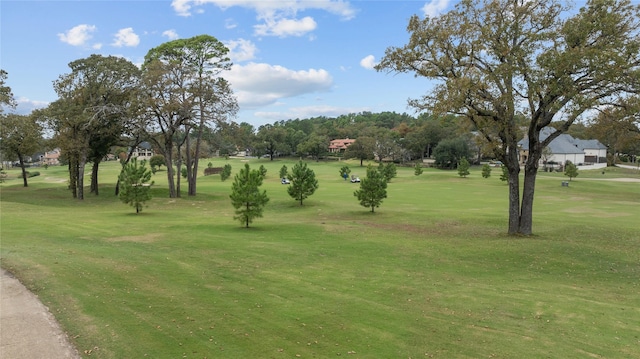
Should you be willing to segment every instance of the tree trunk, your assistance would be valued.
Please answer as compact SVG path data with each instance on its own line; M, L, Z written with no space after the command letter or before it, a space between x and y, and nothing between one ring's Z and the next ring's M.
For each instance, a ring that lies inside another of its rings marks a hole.
M87 157L86 153L82 152L79 157L78 165L77 188L77 198L83 201L84 197L84 175L87 158Z
M174 144L170 143L165 147L165 164L167 168L167 173L169 192L169 198L176 198L176 191L174 179L174 168L172 162L173 153L172 148Z
M69 189L72 193L73 199L77 198L77 184L78 170L78 166L77 155L74 153L69 156L69 162L68 166L69 170Z
M22 173L23 181L23 187L28 187L28 183L26 170L22 154L18 153L18 157Z
M92 168L91 181L91 187L90 191L91 193L95 193L95 195L99 195L98 182L98 175L99 165L101 161L99 158L95 158L93 162Z
M520 222L518 232L518 234L528 236L532 234L532 224L533 206L535 187L537 172L537 166L532 166L527 163L525 167L525 172L523 189Z

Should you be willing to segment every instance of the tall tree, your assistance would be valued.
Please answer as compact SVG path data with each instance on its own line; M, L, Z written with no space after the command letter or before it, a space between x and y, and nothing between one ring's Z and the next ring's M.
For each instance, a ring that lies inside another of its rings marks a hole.
M11 113L13 114L0 115L0 151L7 156L17 158L21 166L24 187L28 187L28 183L25 162L25 157L31 155L39 149L42 143L42 126L36 121L34 116L26 116Z
M71 164L71 176L75 178L74 196L80 199L84 199L84 169L87 162L93 162L92 177L92 191L98 195L98 166L111 147L115 145L125 131L126 122L135 116L134 105L139 83L139 69L127 60L120 57L110 56L92 55L87 58L70 62L71 73L60 76L54 83L54 88L60 98L50 109L49 114L56 136L59 136L62 150L66 152Z
M269 199L264 189L261 193L260 188L264 178L260 171L250 169L249 163L245 165L235 177L232 186L232 192L230 196L233 206L236 210L234 219L239 220L247 229L252 221L256 218L262 217L264 206L268 203Z
M376 69L398 72L412 72L419 76L441 81L431 93L409 103L419 110L431 110L434 114L451 113L468 118L491 145L495 156L506 165L509 175L509 216L508 233L514 235L531 235L536 174L543 148L565 131L587 111L616 101L640 90L638 81L640 69L640 6L631 4L630 0L590 0L574 15L567 14L568 8L559 0L461 0L454 9L438 17L411 17L408 27L411 39L404 47L388 49ZM517 143L524 135L529 139L530 151L524 167L524 182L521 196L519 176L520 168ZM553 121L561 122L559 128L545 139L540 140L540 131ZM528 120L523 131L516 120L520 113Z
M360 160L360 165L362 168L364 160L369 160L374 159L374 153L375 149L376 141L373 137L366 136L362 136L357 138L345 151L345 158L355 158Z
M359 201L362 206L370 208L372 213L382 203L383 199L387 197L387 182L382 173L372 166L370 164L367 168L366 177L361 180L359 189L354 192L354 195Z
M312 156L316 161L319 161L320 157L327 152L328 147L329 143L328 139L324 136L315 134L309 136L307 140L298 144L296 153L301 156L306 155Z
M257 133L255 147L258 148L258 152L265 153L269 155L272 162L277 153L284 153L290 151L286 141L287 136L287 132L285 128L280 125L266 125L260 126Z
M287 187L288 194L294 199L300 202L300 205L303 205L303 200L307 198L315 192L319 186L314 171L307 167L306 162L300 161L292 167L292 172L288 176L291 181L291 185Z
M0 69L0 113L1 115L4 111L5 106L6 107L14 109L16 105L14 97L10 87L6 83L7 78L9 74L4 70Z
M163 147L166 153L168 146L174 144L178 128L184 126L185 161L189 195L196 195L197 173L203 135L207 126L226 122L229 116L234 116L238 109L238 105L228 82L220 76L223 71L230 69L231 63L227 55L229 50L218 40L211 35L201 35L190 38L170 41L150 50L145 57L145 66L157 62L162 63L149 67L150 72L156 72L155 76L150 76L148 80L157 81L154 92L165 91L162 99L151 98L156 123L163 134ZM179 190L172 191L170 183L170 196L179 196ZM177 90L179 91L174 97L169 93ZM168 162L173 158L165 155ZM162 125L172 124L162 129ZM192 143L192 134L196 143ZM163 88L156 86L162 85L165 80ZM181 159L177 158L179 166ZM180 151L176 154L180 157Z

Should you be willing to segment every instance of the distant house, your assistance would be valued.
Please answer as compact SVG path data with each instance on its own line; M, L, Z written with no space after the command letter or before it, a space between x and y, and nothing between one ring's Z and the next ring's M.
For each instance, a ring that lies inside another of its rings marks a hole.
M60 158L61 151L59 148L55 148L55 149L45 152L42 158L42 164L45 165L52 166L59 165L60 163L59 156Z
M563 164L569 161L577 165L588 164L606 163L606 157L607 147L596 140L585 140L577 139L567 134L562 134L548 144L549 154L540 159L540 164L544 164L544 160L548 163ZM518 143L520 150L520 161L523 165L529 154L529 145L528 138L525 138ZM545 140L555 129L546 127L540 133L540 141Z
M351 144L355 142L355 140L354 139L350 139L346 138L348 139L337 139L331 140L329 144L329 148L328 148L330 153L337 153L344 152Z
M154 154L154 152L150 143L146 142L142 142L136 148L135 147L131 157L140 160L149 160Z

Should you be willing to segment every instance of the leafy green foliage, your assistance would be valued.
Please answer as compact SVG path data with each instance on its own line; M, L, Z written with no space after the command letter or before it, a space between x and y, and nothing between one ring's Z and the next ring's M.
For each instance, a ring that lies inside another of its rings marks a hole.
M163 165L165 165L165 158L163 155L157 154L152 156L149 160L149 164L151 168L152 173L155 174L159 168Z
M340 175L340 177L344 179L345 181L348 179L350 172L351 174L351 168L350 170L349 166L345 165L346 166L341 167L339 171Z
M259 172L262 178L265 179L267 174L267 168L263 165L262 164L259 168Z
M291 184L287 189L288 194L302 205L304 200L315 192L319 186L314 171L307 167L305 162L300 161L292 167L292 172L290 176Z
M367 168L366 177L361 180L359 189L354 192L354 196L359 200L361 206L371 208L372 213L376 207L379 207L383 200L383 199L387 197L387 182L381 172L370 165Z
M260 187L264 178L260 170L251 170L249 164L245 162L245 165L235 177L230 196L233 207L236 209L234 219L239 220L247 229L254 219L262 217L264 206L268 203L269 199L266 193L266 190L260 191Z
M501 165L501 171L500 180L504 182L504 181L508 181L509 176L508 172L508 168L504 165Z
M578 169L576 165L570 161L566 161L564 175L569 177L571 182L572 178L574 178L578 176Z
M458 173L460 177L467 178L465 177L471 173L469 171L470 165L466 157L462 157L459 162L458 165Z
M282 178L286 178L288 174L288 169L286 165L284 165L280 168L279 173L279 177Z
M420 163L416 163L414 167L414 175L417 176L421 175L423 173L423 169Z
M467 141L463 138L458 138L454 139L449 139L441 141L434 150L435 164L439 168L451 169L455 168L461 159L470 155L469 147Z
M152 196L150 192L150 187L153 183L153 181L149 182L153 173L146 167L146 161L138 162L136 158L132 158L130 162L124 165L119 177L120 185L119 197L122 202L129 204L136 209L136 213L140 213L145 202L151 200Z
M221 181L223 181L223 182L230 177L232 169L232 166L229 164L225 164L221 173L220 172Z
M490 165L485 163L482 167L482 177L484 178L488 178L491 176L491 172L492 170Z
M392 178L396 177L397 173L397 169L395 165L395 164L390 162L385 164L381 162L378 167L378 170L381 174L386 182L390 182Z

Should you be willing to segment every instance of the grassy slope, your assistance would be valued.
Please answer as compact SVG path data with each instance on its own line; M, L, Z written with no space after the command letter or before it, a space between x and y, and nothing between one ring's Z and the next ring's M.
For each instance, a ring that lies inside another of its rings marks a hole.
M155 197L139 216L112 196L117 164L103 165L101 195L74 202L65 188L64 167L42 170L26 190L15 179L2 185L1 252L2 266L14 272L49 305L80 349L100 358L173 357L269 358L350 356L360 358L417 357L496 357L631 358L640 356L640 243L637 226L640 200L639 183L603 182L574 179L569 188L559 186L564 177L542 176L537 184L533 238L511 238L504 235L506 224L506 185L498 180L497 170L489 180L481 178L478 168L466 179L457 178L456 173L431 170L416 178L412 168L401 168L389 187L389 197L374 214L359 206L352 192L358 186L341 180L337 171L343 163L308 163L319 177L320 189L300 207L279 183L277 172L284 163L291 169L293 161L253 162L252 167L263 163L269 170L264 187L271 198L264 215L246 230L234 219L228 196L232 180L220 182L219 176L200 177L197 198L167 199L162 171L155 176ZM352 162L353 174L363 176L365 171ZM240 161L230 161L235 173L241 166Z

